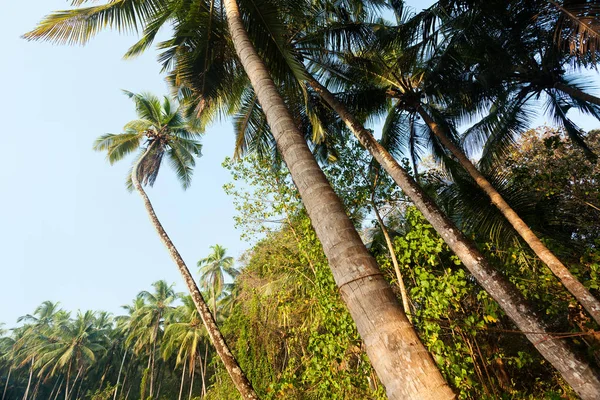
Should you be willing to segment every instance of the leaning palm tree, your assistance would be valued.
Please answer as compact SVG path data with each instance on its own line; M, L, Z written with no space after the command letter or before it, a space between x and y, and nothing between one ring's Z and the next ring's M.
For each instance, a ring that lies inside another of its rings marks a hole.
M273 140L289 170L325 252L342 297L365 343L366 351L390 398L397 399L414 397L444 399L456 398L407 319L372 255L367 250L342 204L321 170L300 130L277 89L268 69L250 39L247 28L256 34L257 44L271 43L271 47L283 49L286 45L282 38L265 28L260 17L265 16L270 21L277 19L278 7L273 2L257 7L255 2L246 4L243 16L235 0L222 1L231 41L223 41L224 46L217 48L205 46L203 54L211 56L224 53L233 46L238 58L214 65L223 65L228 72L233 68L241 66L248 76L226 81L236 90L249 78L259 103L273 132ZM125 0L105 5L55 13L42 22L39 27L26 36L32 39L43 39L66 43L83 43L104 27L132 28L142 24L154 28L178 14L170 7L178 2L169 2ZM214 2L194 1L193 6L199 18L209 16L207 25L190 26L190 32L204 32L212 37L226 37L223 30L217 35L210 35L211 22L224 20L214 8ZM195 79L199 79L201 88L210 85L212 77L203 75L209 63L205 63L190 72ZM132 171L132 183L142 196L149 211L151 205L137 178L138 168L137 164ZM174 38L164 45L167 60L185 38ZM161 237L182 269L185 264L166 235L161 232ZM299 76L303 76L303 66L289 54L282 54ZM193 56L193 43L185 54L178 54L174 61ZM198 99L199 111L204 108L204 92ZM155 141L150 141L147 151L156 153ZM140 175L144 180L149 172L141 164ZM142 49L152 42L150 38L139 45ZM167 10L166 14L154 13L155 8ZM310 2L304 2L297 5L310 8ZM249 25L250 15L258 18ZM73 3L80 6L85 1L79 0ZM151 217L156 219L152 210Z
M214 346L236 386L245 399L257 399L255 392L227 345L203 297L183 259L161 224L147 195L143 188L145 184L153 185L155 181L164 156L167 156L184 188L190 186L195 157L201 156L201 145L197 139L198 133L193 123L184 117L179 107L174 106L166 96L162 102L156 97L149 94L137 94L125 92L134 101L139 119L132 121L125 125L123 134L106 134L96 141L94 148L99 151L106 151L109 163L113 163L120 160L135 150L139 150L138 156L128 176L128 185L138 191L141 196L150 219L161 240L168 250L183 277Z
M234 279L240 273L234 266L234 259L230 256L226 256L226 249L218 244L210 247L213 251L210 255L198 261L197 265L200 269L201 279L203 286L211 292L213 307L213 312L215 320L217 320L217 298L222 294L224 286L224 273Z

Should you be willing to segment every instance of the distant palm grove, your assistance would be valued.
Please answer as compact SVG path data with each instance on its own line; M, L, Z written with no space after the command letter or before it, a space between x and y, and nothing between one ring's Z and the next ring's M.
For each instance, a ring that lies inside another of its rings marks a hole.
M63 44L85 44L103 30L136 31L141 35L124 56L131 59L154 45L171 93L167 96L125 91L138 115L117 133L100 133L92 148L105 154L110 165L133 155L125 186L138 194L153 227L184 281L187 293L177 293L172 282L158 281L149 288L132 288L133 301L118 316L101 310L64 310L58 298L46 301L27 315L0 327L0 400L255 399L600 399L600 130L581 130L581 119L600 121L597 66L600 61L600 0L440 0L423 10L411 10L402 0L309 1L225 0L71 0L71 9L50 13L23 38ZM166 161L184 188L190 187L203 136L210 133L213 121L231 118L237 141L223 165L232 177L224 189L237 209L235 221L249 247L237 261L219 244L197 251L198 262L191 270L164 228L146 190L153 185ZM161 27L169 38L154 43ZM537 127L541 115L552 124Z

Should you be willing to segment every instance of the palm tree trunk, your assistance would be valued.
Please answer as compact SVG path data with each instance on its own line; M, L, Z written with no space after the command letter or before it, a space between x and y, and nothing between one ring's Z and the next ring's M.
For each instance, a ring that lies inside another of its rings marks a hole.
M402 276L392 242L387 229L376 205L373 199L371 202L379 225L381 229L385 239L386 243L392 262L398 283L401 295L404 311L407 315L408 319L412 322L410 317L411 313L409 301L407 292L403 280Z
M132 183L142 198L147 212L151 221L161 240L166 247L177 266L185 282L217 353L223 362L233 382L243 398L249 400L258 399L257 395L229 348L213 317L213 316L183 259L164 229L156 215L152 205L147 195L137 177L137 170L141 162L147 154L154 142L148 148L145 154L138 161L134 167L132 173Z
M54 399L55 400L57 400L61 390L62 386L63 382L64 384L64 379L59 386L55 396Z
M155 326L154 333L154 337L150 361L150 377L149 398L153 398L154 377L155 361L156 347L156 343L158 340L158 331L159 327L160 319L159 317Z
M187 357L185 357L184 360L184 364L182 373L181 377L181 381L179 393L178 400L181 400L183 391L185 374L186 370L187 362Z
M120 379L120 378L124 364L127 352L127 349L125 349L124 354L119 370L117 380L115 386L115 390L113 398L113 400L115 400L117 399L118 387Z
M60 383L62 382L62 378L63 377L59 378L54 382L54 386L52 386L52 391L50 392L50 396L47 397L50 399L51 399L54 394L55 389L56 391L56 386Z
M41 382L41 378L38 378L38 379L34 388L32 395L32 400L35 400L37 396Z
M28 382L25 393L23 399L23 400L27 400L29 392L32 379L34 362L35 357L32 357L32 358L29 377Z
M485 290L496 300L505 312L545 358L561 373L563 377L583 399L595 399L600 391L600 379L588 364L582 360L562 341L554 338L546 333L547 327L527 303L518 289L491 267L472 241L465 237L454 224L424 192L414 180L345 107L328 90L313 79L309 83L325 101L332 107L362 144L388 173L415 205Z
M58 389L59 391L62 384L63 379L64 381L64 377L59 377L61 378L57 379L51 392L49 396L48 395L48 399L52 399L52 398L55 393L56 388L57 390L57 386L58 384Z
M557 82L556 82L553 87L569 95L574 98L587 102L598 105L600 106L600 98L597 97L584 92L578 89L572 87L561 82Z
M80 379L79 385L76 396L75 395L75 400L79 399L79 396L84 382L85 376L85 372L82 377L81 375L81 381ZM76 382L80 374L80 372L82 372L83 367L84 366L80 367L80 371L79 371L75 381Z
M248 37L235 0L226 0L224 4L230 33L237 54L252 84L274 136L279 151L289 170L328 259L342 298L345 302L363 340L371 362L385 386L390 399L402 399L413 398L442 400L456 397L443 378L431 356L421 342L396 299L391 287L385 280L375 260L369 253L345 211L340 200L331 187L312 154L302 134L297 127L275 85L266 66L260 58Z
M191 400L193 391L194 378L195 374L195 362L191 370L190 388L189 393L188 400ZM204 393L203 396L204 398ZM258 398L257 396L256 398Z
M72 363L70 360L67 373L67 377L65 383L65 400L68 400L69 390L69 385L70 375L72 364Z
M78 371L74 380L71 387L71 393L68 394L68 397L66 394L66 400L69 400L75 388L75 386L80 375L82 371L83 367L82 365L78 370Z
M204 360L200 360L201 373L202 393L202 397L206 396L206 374L207 370L208 350L208 346L205 346L205 355Z
M598 324L600 324L600 301L593 296L571 273L562 263L540 240L503 198L491 184L477 169L466 156L445 134L443 130L423 108L419 106L418 110L419 114L441 142L456 158L478 185L490 198L492 202L505 217L517 232L526 242L535 253L548 267L567 289L581 304Z
M11 365L9 368L9 369L6 382L5 381L5 386L3 391L2 400L5 400L6 393L9 385L11 373L12 371L12 363Z

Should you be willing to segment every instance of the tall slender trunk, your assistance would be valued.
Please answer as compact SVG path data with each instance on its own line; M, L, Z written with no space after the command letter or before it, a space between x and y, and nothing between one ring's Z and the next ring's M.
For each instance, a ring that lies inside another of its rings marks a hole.
M154 338L152 347L152 351L150 355L150 378L149 397L153 399L154 377L155 362L156 354L156 344L158 340L158 333L160 320L160 316L157 320L154 331Z
M593 296L584 286L540 240L503 198L500 194L492 185L477 169L460 149L448 138L443 130L420 105L418 109L419 114L441 142L456 158L483 191L488 195L492 202L504 216L535 253L548 267L567 289L581 304L598 324L600 324L600 301Z
M33 372L33 369L35 357L32 357L31 365L30 370L28 382L25 393L23 399L23 400L27 400L31 384Z
M179 270L184 280L215 349L220 357L236 387L244 399L259 399L249 381L241 369L237 361L228 347L222 334L219 330L213 316L184 261L163 227L156 215L152 205L147 195L137 177L137 170L141 162L155 142L149 146L147 151L138 161L134 167L132 173L132 183L142 198L147 212L151 221L161 240L166 247Z
M62 381L58 388L58 389L54 398L54 400L57 400L61 390L62 386L63 383L64 383L64 379L63 378L63 382Z
M69 384L72 362L70 361L69 363L66 380L65 383L65 400L68 400L69 390Z
M82 365L78 370L78 371L74 380L71 387L71 392L67 394L66 395L66 400L69 400L75 388L75 386L82 371L83 367Z
M59 382L61 386L64 379L64 377L59 377L61 378L57 379L49 396L48 395L48 399L52 399L53 396L58 385L58 387L59 391L60 389Z
M115 386L115 390L113 398L113 400L116 400L118 391L120 378L124 364L127 352L127 349L125 349L123 357L119 370L117 380Z
M181 400L182 398L183 389L184 385L185 375L187 363L187 357L185 357L184 360L183 371L182 371L180 387L179 393L178 400Z
M38 379L35 386L31 397L33 399L31 400L35 400L37 396L41 382L41 378L38 377Z
M76 400L80 398L79 397L84 381L85 377L85 372L81 377L78 388L77 393L75 396L75 398ZM84 366L80 367L80 372L82 372L83 367ZM75 381L77 381L77 376L76 379ZM78 375L79 377L79 372Z
M561 82L557 82L556 82L553 87L569 95L574 98L591 103L595 104L600 106L600 98L597 97L584 92L578 89L572 87Z
M7 379L5 383L5 386L3 391L2 400L5 400L5 398L9 384L10 380L10 378L12 370L12 363L9 369L7 376Z
M399 288L401 295L403 307L407 317L411 320L410 316L411 312L410 307L408 296L401 272L399 266L392 242L387 229L376 205L372 199L372 206L386 242L387 247L390 255L398 283Z
M208 350L208 346L205 346L205 355L204 360L200 360L201 373L202 393L202 397L206 396L206 374L207 370Z
M191 370L190 388L189 393L188 400L191 400L193 391L194 380L195 372L195 362ZM203 396L204 398L204 394L203 392ZM258 398L257 396L256 398Z
M345 107L324 87L314 80L309 83L325 101L335 110L361 143L366 148L406 194L480 284L499 304L504 311L546 359L560 372L563 377L583 399L596 399L600 390L600 378L585 361L581 360L562 340L554 338L546 333L547 327L528 304L516 287L501 276L495 269L491 267L472 241L465 237L454 224L425 193L414 180Z
M398 302L390 286L383 277L374 258L370 255L352 223L348 217L340 200L331 187L312 154L302 134L297 127L274 83L265 64L258 55L248 36L235 0L224 0L225 8L229 29L236 52L252 84L274 136L279 151L289 170L328 259L342 298L354 320L365 345L366 351L375 370L385 386L389 399L404 399L411 398L443 400L456 397L443 378L431 356L421 342Z

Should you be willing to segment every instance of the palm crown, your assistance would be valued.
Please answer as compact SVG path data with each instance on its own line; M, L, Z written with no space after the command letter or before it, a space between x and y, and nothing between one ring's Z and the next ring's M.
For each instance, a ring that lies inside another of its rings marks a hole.
M139 154L137 160L145 154L144 158L139 164L137 173L142 184L154 184L165 154L185 190L190 185L195 162L194 158L201 156L201 144L197 139L199 131L192 121L184 116L179 107L174 105L166 96L161 103L159 98L151 94L145 93L140 94L124 91L135 103L138 119L131 121L125 125L122 133L116 134L108 133L97 139L93 148L98 151L106 151L108 160L111 164L122 159L129 154L137 150ZM128 178L128 187L131 188L131 172Z

